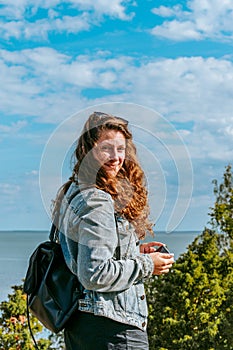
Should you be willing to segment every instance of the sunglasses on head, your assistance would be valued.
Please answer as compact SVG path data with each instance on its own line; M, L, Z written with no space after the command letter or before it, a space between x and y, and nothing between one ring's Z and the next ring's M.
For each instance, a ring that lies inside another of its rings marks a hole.
M113 118L126 125L126 126L128 125L128 121L126 119L119 117L111 115L101 112L94 112L93 115L97 117L98 117L99 120L106 120L112 118Z

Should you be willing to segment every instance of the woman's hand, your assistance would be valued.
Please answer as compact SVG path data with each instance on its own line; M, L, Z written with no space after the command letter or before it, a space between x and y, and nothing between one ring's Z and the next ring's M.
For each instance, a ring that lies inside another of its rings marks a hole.
M153 274L155 275L159 275L163 274L168 273L174 262L174 254L171 254L156 252L152 253L150 253L150 255L154 263L154 267Z
M145 243L140 245L140 253L146 254L150 254L151 257L154 263L154 269L153 274L156 275L160 275L166 273L168 273L174 262L174 254L170 254L157 252L155 247L163 246L164 244L160 242L158 242L152 241L154 242Z

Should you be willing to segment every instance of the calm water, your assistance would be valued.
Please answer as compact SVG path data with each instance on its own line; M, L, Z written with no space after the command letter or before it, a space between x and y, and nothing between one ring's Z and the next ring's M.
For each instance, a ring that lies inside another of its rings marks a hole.
M0 302L7 299L7 295L12 291L10 286L21 284L26 271L29 257L36 246L41 242L48 239L48 232L44 231L0 231ZM174 252L176 258L185 251L187 247L200 232L195 231L181 232L177 231L170 234L162 233L156 233L156 240L165 243L171 252Z

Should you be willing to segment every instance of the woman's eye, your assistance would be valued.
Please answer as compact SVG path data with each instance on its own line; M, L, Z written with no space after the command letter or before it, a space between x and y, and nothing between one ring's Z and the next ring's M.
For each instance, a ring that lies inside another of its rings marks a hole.
M100 149L102 150L100 151L106 151L110 150L110 147L106 146L102 146Z
M110 146L105 145L107 146L105 146L104 145L100 147L100 151L105 152L110 152L114 150L114 148ZM123 146L119 146L121 147L117 147L117 152L123 152L125 151L125 147Z

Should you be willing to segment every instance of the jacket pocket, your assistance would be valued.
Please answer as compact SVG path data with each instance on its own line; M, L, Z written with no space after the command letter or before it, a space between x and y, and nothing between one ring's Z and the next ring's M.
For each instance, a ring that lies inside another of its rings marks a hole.
M130 289L126 291L126 311L130 313L136 313L141 316L143 317L147 317L148 315L148 310L147 303L144 286L142 283L138 283L134 285L130 288Z

